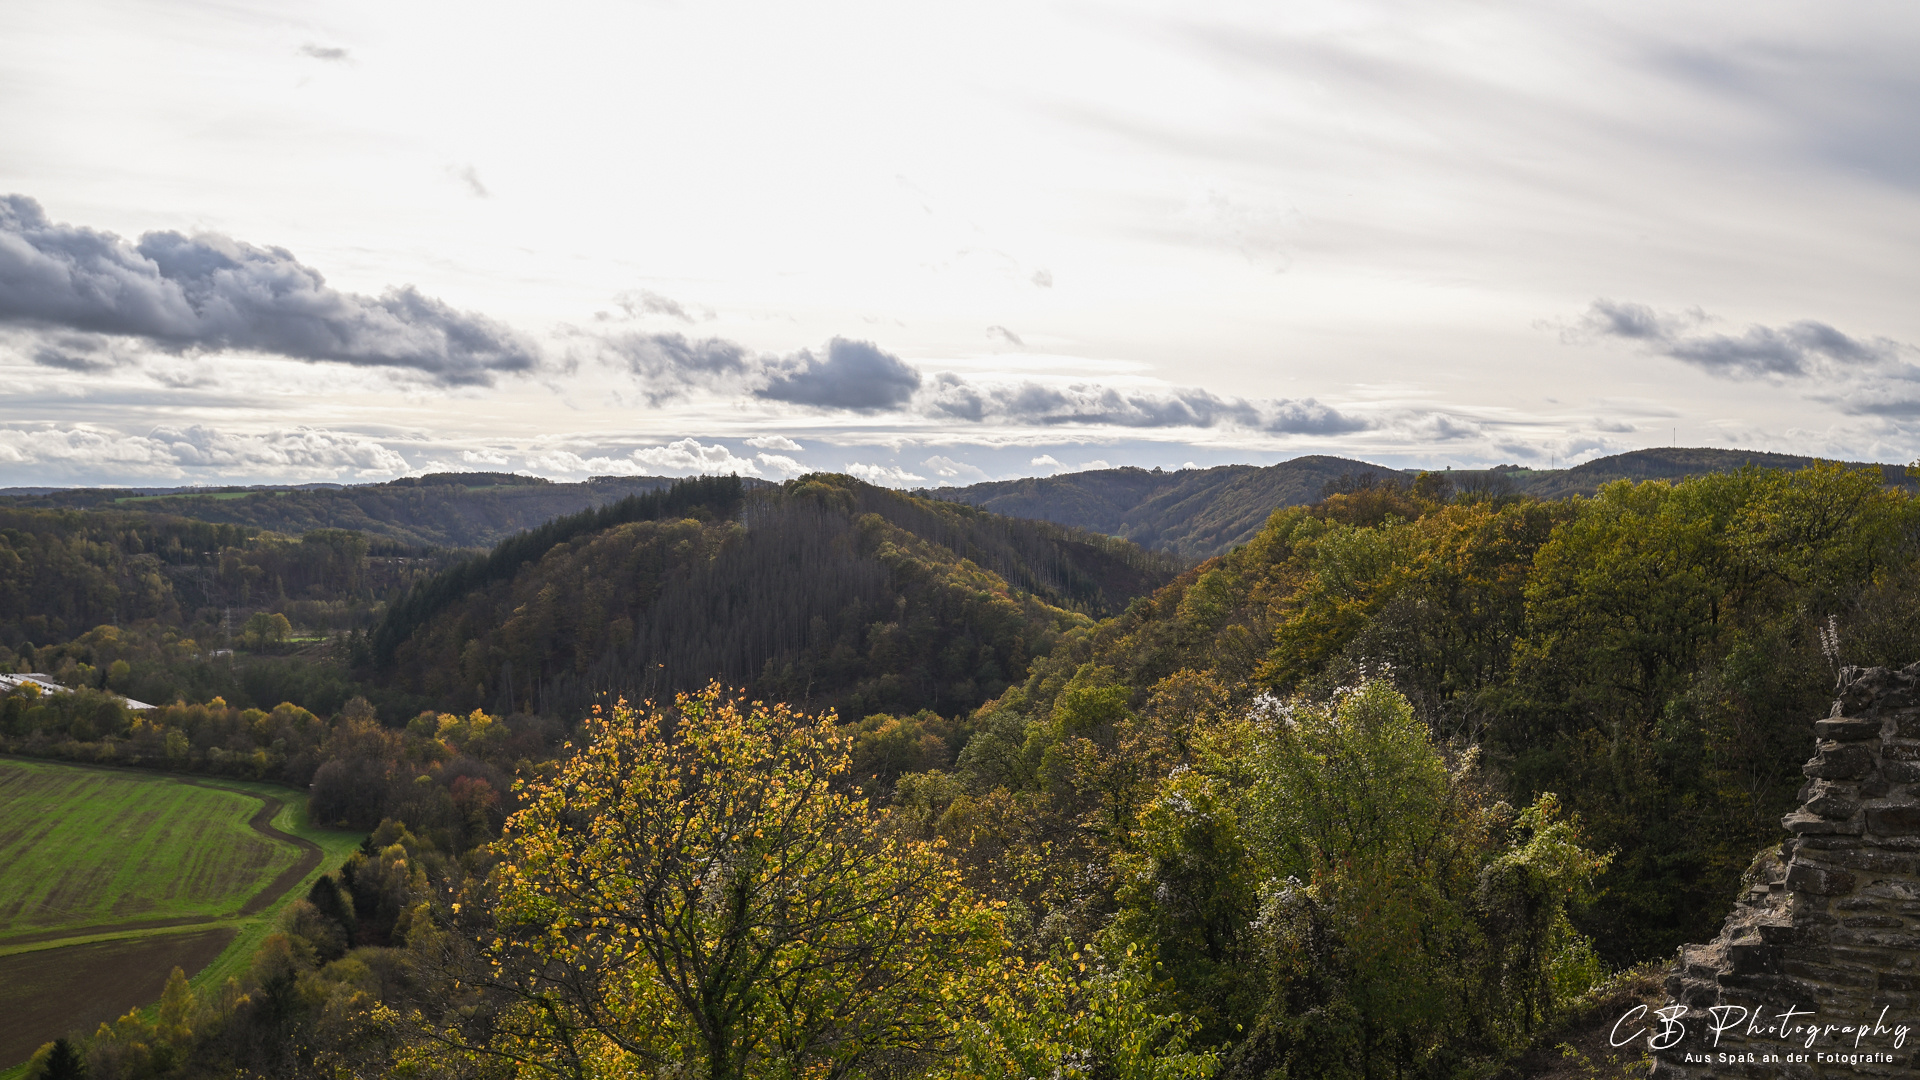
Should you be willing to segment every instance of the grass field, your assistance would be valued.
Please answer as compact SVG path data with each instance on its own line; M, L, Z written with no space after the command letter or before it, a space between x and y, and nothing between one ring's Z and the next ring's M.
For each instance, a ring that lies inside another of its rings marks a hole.
M249 829L248 822L262 806L257 798L234 791L178 783L166 777L81 769L47 763L3 761L0 770L0 945L27 933L42 934L126 922L229 914L298 859L297 849Z
M0 759L0 1015L0 1065L23 1060L40 1043L71 1030L92 1028L103 1010L114 1015L151 1003L172 966L182 966L203 991L244 972L285 905L305 893L312 880L340 865L362 835L314 828L305 821L305 794L270 785L95 768L16 759ZM18 1068L0 1071L0 1080L16 1075Z
M172 499L176 500L183 499L200 498L221 501L237 500L260 494L278 494L276 493L250 492L237 492L177 493L160 495L119 497L112 501L117 503L154 502Z

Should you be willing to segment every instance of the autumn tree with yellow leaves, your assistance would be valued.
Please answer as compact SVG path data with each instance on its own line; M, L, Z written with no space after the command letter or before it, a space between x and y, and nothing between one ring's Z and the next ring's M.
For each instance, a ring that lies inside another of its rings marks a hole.
M835 1077L866 1074L946 1046L953 1007L970 996L969 983L997 967L1003 946L997 913L965 888L940 845L894 835L867 804L832 786L849 768L848 750L831 714L811 719L782 706L740 701L715 684L668 707L618 705L588 720L581 750L524 792L523 809L508 822L495 875L495 984L515 986L520 1004L497 1025L489 1055L580 1076L669 1069L718 1080L746 1077Z

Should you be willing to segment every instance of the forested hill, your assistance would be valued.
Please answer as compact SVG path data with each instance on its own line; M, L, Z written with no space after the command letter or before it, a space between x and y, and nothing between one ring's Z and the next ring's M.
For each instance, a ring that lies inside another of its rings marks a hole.
M1252 539L1275 510L1311 504L1333 492L1395 476L1408 480L1421 470L1399 470L1351 459L1312 455L1265 467L1236 465L1168 472L1130 467L994 482L922 493L932 497L962 502L1013 516L1037 518L1123 537L1144 546L1196 557L1216 556ZM1707 448L1658 448L1613 455L1567 469L1538 470L1515 467L1448 471L1450 489L1499 495L1523 494L1545 499L1592 494L1614 480L1676 479L1734 471L1749 465L1772 469L1804 469L1816 459L1793 455ZM1910 485L1903 465L1866 465L1881 470L1887 484Z
M501 473L442 473L375 484L347 486L198 489L160 491L81 489L0 496L0 508L109 510L132 514L154 514L241 526L296 536L318 529L347 529L412 545L436 547L485 547L559 516L612 503L631 495L662 489L674 482L668 477L598 477L582 483L554 483L543 478Z
M979 484L927 493L939 498L962 502L1011 516L1034 518L1119 536L1144 546L1203 557L1224 551L1253 537L1276 508L1313 503L1322 496L1324 488L1344 476L1393 475L1395 470L1351 459L1313 455L1266 467L1239 465L1169 472L1130 467Z
M556 521L538 531L553 542L515 539L418 587L393 607L375 634L370 680L399 706L480 707L575 716L602 696L661 697L720 678L761 695L858 717L875 711L963 713L1005 690L1063 631L1114 612L1172 579L1178 563L1124 541L898 493L842 476L821 474L754 491L731 479L682 482L666 494Z

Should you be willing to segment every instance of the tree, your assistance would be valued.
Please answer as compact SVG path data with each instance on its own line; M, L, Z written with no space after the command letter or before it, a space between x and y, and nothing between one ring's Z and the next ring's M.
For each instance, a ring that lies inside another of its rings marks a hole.
M53 1042L37 1075L38 1080L83 1080L88 1071L80 1053L68 1039L60 1038Z
M501 840L494 958L521 1003L518 1021L509 1015L489 1052L576 1076L625 1061L652 1069L677 1066L716 1080L756 1076L837 1078L887 1056L922 1052L945 1044L947 1007L978 972L992 969L1002 951L998 914L961 886L956 869L938 845L889 836L873 810L831 786L849 767L848 749L830 714L808 719L782 706L743 703L715 684L666 708L616 706L588 720L585 744L548 779L531 785Z
M1551 794L1510 820L1505 807L1489 805L1473 781L1471 753L1450 761L1390 683L1376 679L1344 692L1331 704L1261 702L1250 719L1211 735L1196 770L1171 776L1147 815L1147 855L1122 898L1134 907L1115 927L1178 953L1212 952L1215 963L1180 973L1195 998L1214 1009L1233 1010L1243 993L1229 976L1264 978L1268 998L1227 1068L1228 1076L1365 1077L1449 1074L1467 1058L1516 1046L1596 978L1599 967L1566 914L1606 861L1585 850Z
M282 613L255 612L243 627L242 634L244 643L251 648L283 645L292 632L291 622Z

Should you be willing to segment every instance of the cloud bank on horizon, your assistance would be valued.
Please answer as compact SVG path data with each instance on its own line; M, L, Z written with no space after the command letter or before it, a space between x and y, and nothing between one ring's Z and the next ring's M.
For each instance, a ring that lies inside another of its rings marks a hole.
M1920 455L1919 233L1919 9L1682 9L1636 0L1493 9L1465 0L1307 0L1297 5L1001 3L885 11L829 0L802 11L761 0L720 9L588 2L541 13L538 35L518 23L392 6L253 0L164 12L126 0L20 0L0 13L0 279L0 485L362 480L444 468L508 468L554 476L727 470L774 479L821 467L903 485L964 483L1109 463L1172 467L1327 453L1393 465L1559 464L1670 442L1903 462ZM526 77L498 79L502 54Z

